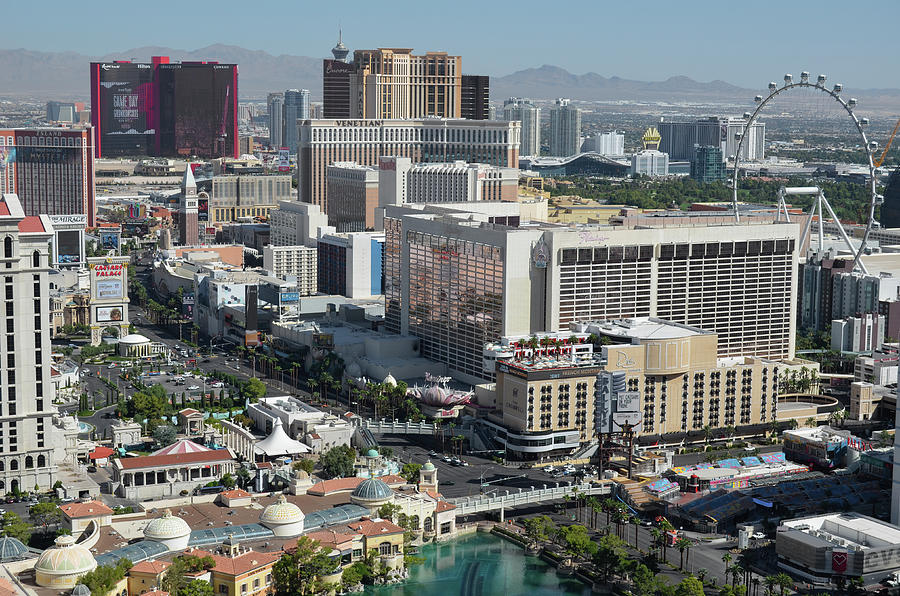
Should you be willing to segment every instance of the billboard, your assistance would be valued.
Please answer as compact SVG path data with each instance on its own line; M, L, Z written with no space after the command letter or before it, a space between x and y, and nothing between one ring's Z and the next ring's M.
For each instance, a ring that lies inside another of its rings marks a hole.
M117 155L144 155L149 154L155 132L152 114L155 102L155 88L153 82L153 70L150 64L124 63L100 63L93 66L92 81L95 86L93 92L97 97L97 105L92 107L99 112L99 145L104 156Z
M81 263L81 233L76 230L62 230L56 233L57 239L57 262L61 264Z
M286 147L280 147L278 155L278 172L290 172L290 162L289 149Z
M115 232L109 231L101 231L99 235L100 237L100 244L103 250L114 250L118 251L120 240L120 232L116 231Z
M205 222L209 221L209 199L201 196L198 200L198 221Z
M96 321L101 322L116 322L123 321L123 307L119 306L114 307L98 307L96 310Z
M96 291L94 297L96 299L114 299L123 297L123 282L119 279L115 279L111 280L98 280L96 283Z
M280 295L281 303L295 303L299 302L299 292L282 292Z

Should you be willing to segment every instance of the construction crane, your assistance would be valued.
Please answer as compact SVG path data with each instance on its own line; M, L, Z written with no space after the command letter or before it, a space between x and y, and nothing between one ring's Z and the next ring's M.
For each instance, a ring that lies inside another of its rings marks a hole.
M873 163L876 168L881 166L885 160L888 152L897 133L900 128L900 119L898 119L889 138L883 151L879 159L878 159Z

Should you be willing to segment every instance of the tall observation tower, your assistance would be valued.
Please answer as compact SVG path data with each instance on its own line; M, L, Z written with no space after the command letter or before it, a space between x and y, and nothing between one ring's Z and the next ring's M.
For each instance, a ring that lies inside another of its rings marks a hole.
M343 30L339 29L339 38L337 43L335 47L331 51L333 55L335 60L345 62L347 57L349 53L349 49L342 43L342 31Z

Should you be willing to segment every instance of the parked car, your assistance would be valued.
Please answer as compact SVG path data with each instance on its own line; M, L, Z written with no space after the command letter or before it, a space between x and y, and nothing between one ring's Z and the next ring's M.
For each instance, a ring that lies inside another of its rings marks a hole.
M190 391L200 390L200 387L196 385L192 385L187 388Z
M766 534L762 532L757 532L753 534L752 533L752 538L757 540L761 540L766 538Z

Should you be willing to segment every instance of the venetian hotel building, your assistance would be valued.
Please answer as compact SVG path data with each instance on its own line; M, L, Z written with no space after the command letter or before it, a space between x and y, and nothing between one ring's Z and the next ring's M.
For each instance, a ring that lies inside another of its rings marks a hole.
M308 120L301 123L298 156L299 201L317 205L327 213L327 168L336 162L354 162L361 166L379 167L379 158L388 156L407 157L414 163L446 163L460 160L502 167L518 167L519 146L521 130L519 122L428 118L415 120Z

